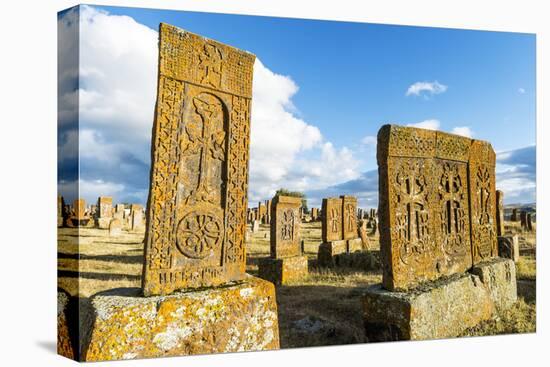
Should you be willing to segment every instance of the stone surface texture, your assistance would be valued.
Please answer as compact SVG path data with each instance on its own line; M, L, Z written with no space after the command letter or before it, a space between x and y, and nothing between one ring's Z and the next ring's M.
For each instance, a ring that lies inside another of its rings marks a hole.
M308 275L308 260L307 256L292 256L294 257L280 258L276 259L272 258L266 258L260 259L258 270L258 274L260 278L267 280L277 285L284 285L305 279Z
M222 287L178 293L166 296L140 297L138 289L134 289L135 294L119 295L115 293L96 296L92 298L90 314L91 332L84 356L84 361L96 361L173 356L214 353L279 349L278 319L274 285L269 282L249 276L243 281Z
M322 201L322 242L338 241L343 239L343 235L342 230L343 230L342 219L342 208L343 206L341 198L324 198Z
M498 237L499 256L503 258L511 259L514 263L518 262L520 258L519 245L519 235L508 235L506 236L502 236Z
M255 56L249 53L161 22L159 36L159 59L158 90L152 141L151 180L147 210L147 222L143 279L144 295L168 294L176 290L220 285L243 278L245 271L245 250L244 241L246 226L251 99L252 95L252 73Z
M471 272L479 277L482 282L490 292L490 296L494 303L497 310L503 310L512 306L517 300L517 292L516 269L512 259L495 258L482 263L476 264L471 271Z
M299 231L300 231L301 219L299 214L299 210L301 206L301 198L278 195L272 199L271 214L272 220L270 224L270 254L272 258L283 258L302 255L301 251Z
M343 218L342 223L342 227L343 239L345 240L358 238L357 213L357 198L353 196L345 195L341 196L342 202L342 214Z
M389 290L404 290L413 288L422 283L454 274L459 274L471 268L473 263L484 261L497 256L496 232L495 155L490 143L436 131L393 125L384 125L378 133L377 158L379 167L379 202L380 238L384 287Z
M74 359L75 357L69 333L69 327L67 317L67 312L69 300L68 294L63 291L58 291L57 296L57 352L58 354L71 359Z

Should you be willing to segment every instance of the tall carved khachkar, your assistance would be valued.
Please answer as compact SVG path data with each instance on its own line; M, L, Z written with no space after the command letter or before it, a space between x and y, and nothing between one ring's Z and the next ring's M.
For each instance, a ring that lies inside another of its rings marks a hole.
M455 336L464 329L492 316L494 309L509 307L517 298L515 268L512 261L498 258L495 176L495 153L489 143L441 132L386 124L378 133L377 157L379 169L379 207L381 260L383 269L383 283L370 288L363 299L368 340L379 340L388 337L383 335L381 325L393 325L392 339L425 339Z
M111 220L113 215L112 210L113 209L112 202L112 197L99 197L97 204L98 210L97 219L98 227L102 229L108 229Z
M300 197L296 197L277 195L271 201L270 243L270 257L262 259L259 264L259 276L276 284L286 284L293 281L305 279L308 273L308 261L307 256L303 256L301 245L300 234L301 219L300 210L302 201Z
M344 195L337 198L324 198L322 202L322 243L319 247L318 252L318 264L321 266L331 266L338 265L340 257L354 252L363 250L362 242L359 235L357 220L357 198L352 196Z
M215 41L209 40L166 24L160 25L158 93L153 131L151 181L147 212L147 224L143 289L145 295L167 294L178 289L214 286L243 278L245 270L245 251L244 242L246 223L251 98L252 94L252 70L255 56Z

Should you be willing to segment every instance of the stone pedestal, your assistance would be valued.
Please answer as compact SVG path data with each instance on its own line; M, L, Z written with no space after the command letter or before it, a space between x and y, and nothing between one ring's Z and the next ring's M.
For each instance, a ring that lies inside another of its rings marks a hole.
M516 263L518 262L520 257L519 248L519 238L517 234L512 236L498 236L498 246L499 256L503 258L507 258L512 260Z
M63 291L58 291L57 298L57 352L58 354L71 359L74 359L75 357L69 333L68 315L68 310L69 298L68 294Z
M139 289L120 289L97 295L92 298L89 313L86 318L90 327L89 340L85 341L84 361L97 361L201 354L279 349L278 318L274 284L249 275L244 281L227 286L195 291L181 292L166 296L142 297Z
M354 239L346 240L330 241L322 243L319 247L318 252L318 265L325 267L332 267L340 264L339 257L345 256L349 254L363 250L363 246L362 241L359 237Z
M517 299L515 266L512 260L499 258L474 266L470 273L459 274L424 285L407 292L393 292L386 290L379 284L370 287L362 299L366 334L369 342L401 340L422 340L455 337L467 328L475 326L480 322L491 318L497 310L510 307Z
M97 220L98 228L103 229L109 229L109 225L111 221L114 218L108 217L104 217L102 218L98 218Z
M259 277L268 280L277 285L284 285L289 283L307 278L308 274L308 260L307 256L295 256L277 259L271 258L264 258L259 261Z

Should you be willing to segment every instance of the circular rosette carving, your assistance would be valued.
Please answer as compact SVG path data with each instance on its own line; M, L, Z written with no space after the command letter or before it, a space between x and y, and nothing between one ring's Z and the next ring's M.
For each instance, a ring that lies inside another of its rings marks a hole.
M183 217L178 224L176 236L177 247L185 256L196 259L201 259L206 257L210 254L212 250L218 248L223 238L223 225L221 219L213 213L205 211L194 211Z

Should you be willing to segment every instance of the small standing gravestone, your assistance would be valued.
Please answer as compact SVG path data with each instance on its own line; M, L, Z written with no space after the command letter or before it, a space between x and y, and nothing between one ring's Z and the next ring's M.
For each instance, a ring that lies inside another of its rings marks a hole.
M99 197L97 205L98 209L97 218L98 227L101 229L108 229L112 218L112 197Z
M259 276L264 279L269 280L277 285L286 284L293 281L305 279L308 273L308 265L307 256L303 256L300 238L301 215L300 217L301 199L302 198L278 195L272 199L272 211L271 215L272 219L270 227L270 257L262 259L259 265Z
M112 218L109 225L109 236L114 237L120 236L122 232L122 221L116 218Z

